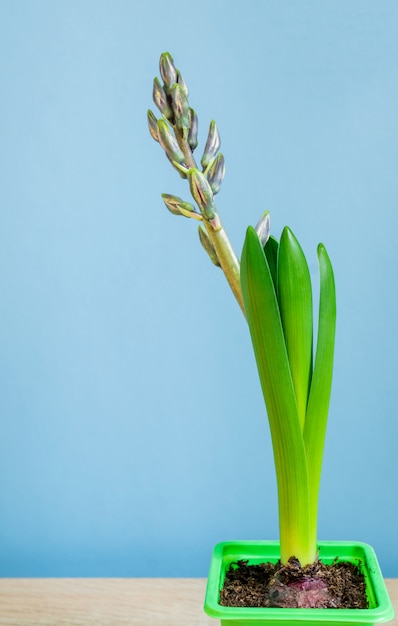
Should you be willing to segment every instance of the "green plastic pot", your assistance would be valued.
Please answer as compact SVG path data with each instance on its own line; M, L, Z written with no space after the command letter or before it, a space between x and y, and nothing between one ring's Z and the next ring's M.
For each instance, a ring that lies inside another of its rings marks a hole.
M277 562L279 558L279 541L241 541L239 542L226 542L217 544L214 550L209 574L204 608L207 615L221 620L221 626L257 626L275 624L275 626L292 626L297 623L301 626L346 626L361 624L366 625L389 621L395 615L374 550L368 544L360 543L323 541L318 543L319 557L324 563L332 563L337 556L340 560L354 563L359 565L365 577L369 609L330 609L225 607L219 604L219 594L224 582L226 572L232 563L242 559L248 560L251 565L263 562Z

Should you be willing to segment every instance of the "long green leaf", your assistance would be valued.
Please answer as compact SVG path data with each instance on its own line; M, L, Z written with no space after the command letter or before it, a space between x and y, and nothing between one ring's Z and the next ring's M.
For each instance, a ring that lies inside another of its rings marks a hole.
M277 263L278 249L279 245L277 239L271 235L268 240L263 249L267 260L276 293L277 293Z
M324 245L319 243L318 250L318 255L320 278L319 319L317 344L314 368L305 422L304 439L306 449L309 478L311 533L316 535L316 526L318 502L318 496L322 466L322 462L332 382L336 320L336 296L333 269Z
M300 418L301 428L304 427L312 369L313 329L312 308L312 294L310 274L305 256L299 243L289 228L285 226L281 238L278 253L278 298L283 328Z
M281 558L284 563L294 554L303 564L313 561L315 557L315 542L311 543L309 534L308 483L306 457L302 433L277 300L270 270L260 241L254 229L250 226L247 231L241 261L241 283L246 312L270 425L278 487L279 514L281 547Z

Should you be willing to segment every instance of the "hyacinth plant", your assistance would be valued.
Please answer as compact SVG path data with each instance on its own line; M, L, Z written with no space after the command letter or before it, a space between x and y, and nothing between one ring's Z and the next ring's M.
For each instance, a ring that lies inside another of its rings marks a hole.
M148 122L151 135L160 145L170 162L183 179L187 179L194 204L170 194L162 194L165 205L172 214L194 219L199 222L199 239L213 263L221 268L248 323L269 420L277 479L278 493L281 562L286 564L293 555L303 566L317 559L317 511L323 452L332 380L336 311L336 303L333 270L325 248L321 243L318 247L320 286L318 327L316 345L313 340L314 327L311 279L306 259L299 243L290 229L285 226L279 241L270 234L270 219L267 211L255 227L248 226L240 262L231 245L216 207L214 197L219 191L225 172L224 158L220 150L220 137L215 121L210 123L207 139L199 165L193 156L198 143L198 116L189 103L187 86L169 53L165 52L160 57L160 80L155 77L153 85L153 100L160 112L159 120L149 109Z

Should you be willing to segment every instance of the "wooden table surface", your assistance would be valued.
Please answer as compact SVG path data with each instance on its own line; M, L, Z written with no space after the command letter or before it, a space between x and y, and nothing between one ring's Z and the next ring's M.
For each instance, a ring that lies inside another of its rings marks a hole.
M0 626L9 626L147 626L219 626L219 621L206 616L203 611L203 607L206 579L98 579L2 579L0 581ZM398 626L398 579L387 579L387 585L394 604L396 616L389 624L393 626Z

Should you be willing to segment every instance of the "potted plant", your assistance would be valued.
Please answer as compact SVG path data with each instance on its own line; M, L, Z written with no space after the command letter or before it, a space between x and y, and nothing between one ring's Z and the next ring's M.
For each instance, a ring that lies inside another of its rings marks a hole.
M187 179L194 204L170 194L163 194L163 200L171 213L198 220L200 241L213 263L221 268L248 323L269 421L273 448L278 490L280 541L247 541L221 543L215 547L208 580L205 609L208 614L221 620L221 624L256 625L271 621L287 624L293 621L312 622L373 623L387 621L393 617L392 607L375 554L368 544L343 542L323 542L317 540L317 510L323 451L331 389L336 317L336 299L333 269L324 245L318 245L320 288L316 342L313 336L314 323L311 280L306 259L300 244L290 229L285 227L279 240L270 234L270 217L266 211L255 228L248 227L240 261L232 248L216 208L214 197L219 191L225 172L224 156L219 152L220 138L216 123L211 122L205 147L199 165L193 156L197 145L198 119L188 100L188 89L170 54L164 52L160 58L161 80L154 78L153 99L161 114L158 120L152 111L148 111L149 130L181 177ZM352 584L355 594L348 591Z

